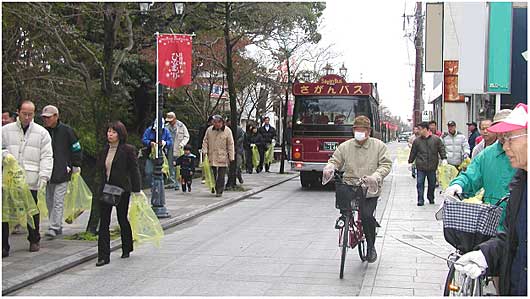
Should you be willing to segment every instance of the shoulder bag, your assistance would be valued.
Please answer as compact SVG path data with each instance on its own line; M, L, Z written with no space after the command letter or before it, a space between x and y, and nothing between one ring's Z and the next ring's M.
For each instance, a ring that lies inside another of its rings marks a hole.
M103 189L103 193L101 199L101 201L105 203L111 205L116 206L120 203L121 196L124 191L124 189L115 185L105 184Z

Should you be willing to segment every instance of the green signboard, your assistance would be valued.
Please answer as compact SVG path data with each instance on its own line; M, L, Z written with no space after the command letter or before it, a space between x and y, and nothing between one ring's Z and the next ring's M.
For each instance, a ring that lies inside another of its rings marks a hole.
M510 84L511 80L511 65L512 21L512 2L491 2L489 5L488 55L488 62L487 66L488 70L487 87L487 91L491 93L510 93L511 88Z

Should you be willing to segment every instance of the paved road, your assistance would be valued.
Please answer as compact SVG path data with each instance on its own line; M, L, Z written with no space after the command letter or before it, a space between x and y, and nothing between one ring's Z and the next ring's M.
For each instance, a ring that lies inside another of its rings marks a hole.
M358 295L368 264L360 262L355 249L348 257L344 280L338 279L340 257L337 245L338 233L333 227L338 214L334 206L334 196L331 190L301 190L298 178L290 181L231 206L207 215L168 231L160 248L155 248L150 245L142 245L134 251L129 259L120 259L120 251L112 253L110 264L100 268L95 268L95 261L89 262L23 289L12 295L234 295Z

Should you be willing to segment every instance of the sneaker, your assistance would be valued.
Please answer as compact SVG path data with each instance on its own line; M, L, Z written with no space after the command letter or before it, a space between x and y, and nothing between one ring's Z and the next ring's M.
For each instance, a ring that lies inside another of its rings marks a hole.
M174 189L176 191L178 191L180 188L177 184Z
M429 200L430 205L431 204L435 204L435 201L433 200Z
M377 259L377 254L375 248L368 248L367 253L367 262L370 263L374 263Z
M182 187L182 192L186 192L186 184L183 184ZM179 190L177 189L176 189L174 190Z
M422 206L425 204L423 202L419 202L418 201L417 206Z
M243 185L244 181L241 175L239 177L238 175L238 180L241 185L242 183Z
M223 196L222 195L221 193L218 193L214 196L219 197Z
M188 192L191 192L191 184L188 184L187 186Z
M32 252L38 252L40 249L40 245L37 241L37 243L30 243L29 251Z
M215 193L215 189L213 187L211 190L212 195L213 194Z
M50 237L48 238L54 239L57 235L56 231L53 229L49 229L45 234L45 236Z
M205 180L201 180L201 184L205 184L207 182Z

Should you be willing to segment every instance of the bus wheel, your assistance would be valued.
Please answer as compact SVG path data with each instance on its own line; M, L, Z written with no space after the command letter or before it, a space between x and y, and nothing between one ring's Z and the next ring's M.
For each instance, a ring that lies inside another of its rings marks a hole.
M301 171L300 174L300 178L301 186L304 188L309 188L311 183L311 176L309 172Z

